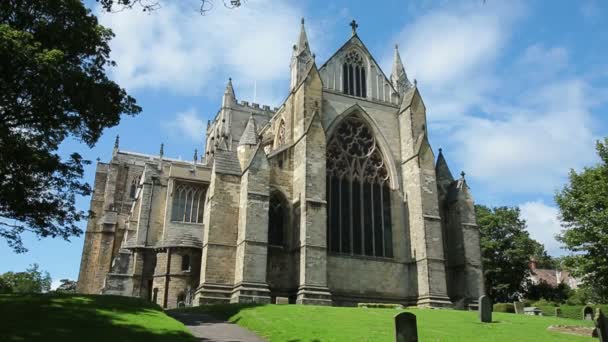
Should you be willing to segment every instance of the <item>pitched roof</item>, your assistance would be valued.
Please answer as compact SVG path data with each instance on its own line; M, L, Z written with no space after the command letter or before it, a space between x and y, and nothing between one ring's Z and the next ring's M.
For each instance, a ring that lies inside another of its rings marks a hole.
M240 164L237 157L237 153L235 151L219 150L219 149L215 151L214 163L215 171L216 173L237 175L240 176L241 174L241 169Z
M249 119L245 128L245 129L242 134L238 145L256 145L258 141L257 136L257 129L255 120L252 113Z

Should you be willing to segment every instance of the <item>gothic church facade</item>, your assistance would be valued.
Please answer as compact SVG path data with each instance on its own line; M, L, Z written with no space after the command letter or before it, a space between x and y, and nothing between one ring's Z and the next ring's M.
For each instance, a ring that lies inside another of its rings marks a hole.
M290 91L284 103L277 109L237 100L230 80L224 93L221 107L207 128L204 154L187 161L166 158L163 153L153 156L120 150L117 139L111 161L97 164L90 218L87 227L78 283L79 292L114 294L147 298L167 308L223 302L274 302L278 296L297 304L354 305L359 302L386 302L420 306L468 308L483 292L480 246L472 196L464 178L454 179L440 150L437 160L429 143L425 107L416 84L409 81L396 47L391 76L387 78L357 34L354 22L352 36L319 68L311 51L303 23L292 57Z

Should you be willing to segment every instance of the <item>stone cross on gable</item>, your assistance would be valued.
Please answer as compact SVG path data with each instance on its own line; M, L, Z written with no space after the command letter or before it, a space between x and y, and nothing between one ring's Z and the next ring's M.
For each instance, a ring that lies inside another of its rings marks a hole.
M353 19L349 25L351 26L352 30L352 35L355 35L356 34L356 30L358 27L358 25L354 19Z

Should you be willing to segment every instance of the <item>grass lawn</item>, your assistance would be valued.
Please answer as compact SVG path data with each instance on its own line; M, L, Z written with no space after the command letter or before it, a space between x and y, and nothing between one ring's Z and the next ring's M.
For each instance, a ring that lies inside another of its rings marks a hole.
M213 306L189 308L180 310L193 310L207 313L218 318L230 320L272 341L394 341L393 332L393 316L400 311L393 309L372 309L290 305L263 305L259 306L217 305ZM417 317L420 341L541 341L594 341L590 338L547 331L549 325L568 325L591 326L592 322L551 317L541 317L499 313L493 315L494 323L484 324L479 322L477 312L472 312L449 310L410 309Z
M53 295L0 295L0 341L6 342L23 341L77 341L81 342L102 341L109 342L132 341L161 341L192 342L197 341L187 330L183 324L166 315L160 307L139 299L115 296L77 295Z

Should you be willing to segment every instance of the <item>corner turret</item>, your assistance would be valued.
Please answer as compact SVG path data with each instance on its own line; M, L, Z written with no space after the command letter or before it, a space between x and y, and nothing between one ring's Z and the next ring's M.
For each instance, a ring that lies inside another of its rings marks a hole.
M406 91L412 87L412 84L409 80L405 71L398 49L398 45L395 45L394 56L392 71L390 78L394 88L398 93L402 98Z
M302 18L301 23L301 28L299 38L297 44L293 46L293 52L291 62L291 77L290 90L293 90L306 75L306 72L311 63L313 63L313 56L310 49L309 44L304 25L304 18Z

